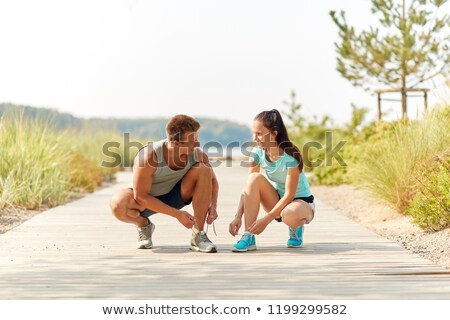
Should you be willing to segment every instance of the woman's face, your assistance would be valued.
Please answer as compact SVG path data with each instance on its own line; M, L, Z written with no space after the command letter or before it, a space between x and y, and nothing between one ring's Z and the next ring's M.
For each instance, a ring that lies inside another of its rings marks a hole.
M252 127L253 135L253 139L258 145L259 146L266 149L272 147L276 146L276 138L277 132L270 132L270 130L264 126L262 122L258 120L254 120L253 123Z

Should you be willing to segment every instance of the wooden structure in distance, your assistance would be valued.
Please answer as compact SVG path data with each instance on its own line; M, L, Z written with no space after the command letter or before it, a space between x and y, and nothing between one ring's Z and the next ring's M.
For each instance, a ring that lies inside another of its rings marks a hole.
M424 108L425 112L427 112L428 106L428 101L427 103L428 95L428 91L430 91L430 89L422 88L408 88L404 89L398 88L400 89L383 89L375 90L374 93L376 93L378 98L378 117L377 115L378 120L381 120L382 115L381 110L381 102L382 100L387 101L393 101L400 102L403 100L399 99L382 99L381 95L385 93L390 93L399 92L406 95L407 99L409 97L421 97L419 96L408 96L407 93L410 92L421 92L423 93L424 103ZM406 119L406 115L402 115L404 119Z

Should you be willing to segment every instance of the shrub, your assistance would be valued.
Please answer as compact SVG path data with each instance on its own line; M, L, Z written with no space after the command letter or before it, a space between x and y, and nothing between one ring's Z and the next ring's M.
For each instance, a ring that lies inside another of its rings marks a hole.
M405 212L416 194L416 183L415 177L418 164L428 161L438 154L446 154L450 148L450 120L445 115L446 110L435 109L422 120L409 123L400 122L389 124L392 128L388 129L381 135L375 135L364 144L364 151L355 166L355 176L358 182L367 187L377 196L395 205L401 212Z
M413 222L417 224L422 228L428 231L438 231L450 226L450 159L445 160L438 156L436 160L422 166L418 171L416 178L418 185L418 192L412 201L410 207L405 211L413 217Z

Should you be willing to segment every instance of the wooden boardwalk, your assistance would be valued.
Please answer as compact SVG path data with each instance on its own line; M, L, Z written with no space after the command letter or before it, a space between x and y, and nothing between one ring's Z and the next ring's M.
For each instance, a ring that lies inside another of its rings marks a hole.
M238 240L228 234L228 225L235 211L239 194L246 178L246 170L235 164L232 168L220 167L215 169L220 183L219 219L216 224L217 238L210 229L210 238L220 247L217 254L193 253L188 248L190 232L172 218L160 215L154 218L156 229L153 239L154 250L135 250L136 231L132 226L116 221L109 211L108 202L113 192L131 183L131 173L119 173L117 185L102 189L77 201L44 212L5 234L0 235L0 299L450 299L450 272L416 255L360 226L318 201L316 218L305 230L305 245L298 249L286 249L285 244L288 234L287 227L277 223L271 224L264 234L257 237L258 250L250 253L231 253L231 246Z

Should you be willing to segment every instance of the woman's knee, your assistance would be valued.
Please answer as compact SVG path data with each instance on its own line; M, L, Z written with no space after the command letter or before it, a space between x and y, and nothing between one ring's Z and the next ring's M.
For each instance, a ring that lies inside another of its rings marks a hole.
M281 213L282 220L285 224L294 229L295 229L302 225L306 223L306 219L302 218L301 215L296 212L292 210L288 209L285 208Z
M262 174L258 172L252 172L254 173L250 173L247 180L247 184L248 186L252 185L252 186L257 183L263 178L264 178L263 174Z

